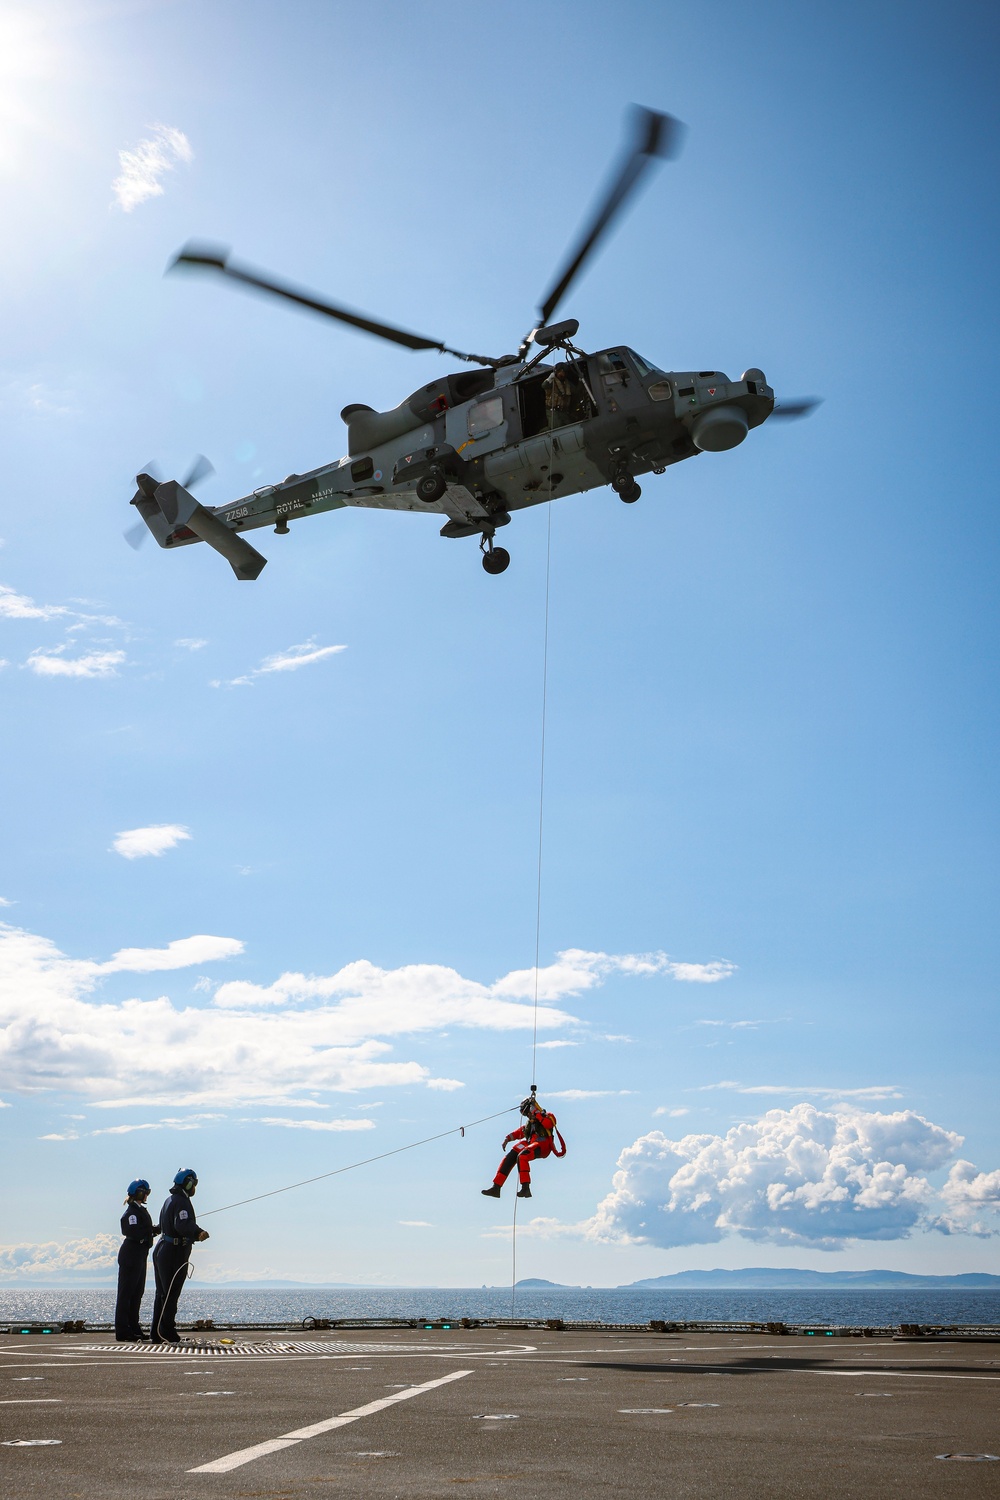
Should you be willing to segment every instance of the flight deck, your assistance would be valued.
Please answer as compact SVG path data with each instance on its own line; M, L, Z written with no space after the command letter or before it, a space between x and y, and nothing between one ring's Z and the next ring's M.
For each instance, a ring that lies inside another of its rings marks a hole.
M101 1333L0 1336L0 1470L5 1500L220 1500L333 1495L367 1497L493 1496L524 1491L552 1497L789 1497L975 1497L1000 1495L1000 1341L964 1337L823 1339L802 1335L571 1329L438 1328L193 1335L206 1343L120 1345Z

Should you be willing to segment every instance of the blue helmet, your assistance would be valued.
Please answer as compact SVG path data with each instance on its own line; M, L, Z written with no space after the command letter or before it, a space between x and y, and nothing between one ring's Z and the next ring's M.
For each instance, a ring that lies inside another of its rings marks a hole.
M132 1180L128 1186L127 1193L130 1198L135 1196L141 1191L150 1192L150 1184L144 1179Z
M181 1169L175 1174L172 1185L180 1189L189 1194L193 1191L198 1182L197 1174L193 1168Z

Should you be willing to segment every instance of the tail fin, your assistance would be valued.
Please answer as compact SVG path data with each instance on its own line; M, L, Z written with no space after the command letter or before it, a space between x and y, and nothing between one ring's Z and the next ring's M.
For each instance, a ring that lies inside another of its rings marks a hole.
M168 481L155 487L155 505L167 526L167 534L182 524L224 557L230 564L238 580L255 581L268 561L219 518L200 504L191 493L176 481ZM140 505L145 520L161 545L165 545L165 539L161 540L155 525L156 517L147 517Z

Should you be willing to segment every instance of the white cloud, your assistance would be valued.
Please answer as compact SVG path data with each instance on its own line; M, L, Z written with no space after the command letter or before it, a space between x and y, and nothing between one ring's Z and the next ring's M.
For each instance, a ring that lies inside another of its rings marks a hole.
M661 1106L653 1110L654 1117L664 1116L670 1118L680 1118L690 1113L689 1107L678 1107L670 1108Z
M214 1121L224 1117L217 1113L211 1113L177 1117L168 1117L157 1121L104 1127L88 1132L90 1136L121 1135L142 1131L166 1129L172 1129L185 1131L199 1129L205 1121Z
M0 907L8 907L13 904L10 900L6 898L0 897Z
M715 983L730 977L736 971L737 965L727 960L715 960L704 964L698 963L674 962L669 964L669 971L676 980L684 982L707 983Z
M57 646L47 651L43 648L38 648L30 653L25 665L37 675L53 677L66 677L94 679L118 676L118 669L125 661L125 651L118 649L94 650L73 659L65 655L66 646Z
M188 938L173 940L164 948L130 948L119 950L106 963L89 965L95 976L119 972L145 973L171 971L238 955L244 951L242 940L211 935L196 935Z
M282 671L294 670L340 653L347 648L343 645L334 645L316 648L314 641L310 641L290 648L284 652L279 652L267 657L255 671L257 675Z
M119 832L114 839L112 847L115 852L129 860L150 856L157 857L177 846L179 842L191 839L192 835L185 826L177 824L147 826Z
M325 1121L310 1119L299 1119L276 1117L260 1117L255 1122L264 1125L316 1131L341 1132L356 1131L365 1131L376 1128L375 1122L369 1119L337 1119Z
M404 1227L429 1228L435 1227L433 1224L427 1221L398 1221L399 1224Z
M763 1025L776 1024L772 1021L758 1020L746 1020L728 1021L720 1019L700 1019L695 1021L695 1025L720 1028L737 1029L756 1029Z
M103 962L67 958L46 938L0 923L0 1087L31 1092L56 1089L86 1096L98 1107L223 1106L239 1102L290 1105L303 1093L376 1090L402 1085L454 1090L462 1088L461 1080L433 1078L422 1062L394 1059L391 1038L438 1032L445 1025L505 1032L530 1032L534 1018L532 1004L510 997L524 986L523 977L506 976L485 985L440 965L411 965L386 971L362 959L327 977L287 973L268 986L235 980L220 986L211 1002L178 1003L165 996L115 1002L91 997L105 976L117 973L153 973L195 967L242 952L238 939L208 935L179 939L159 948L125 948ZM593 971L607 968L607 956L576 951L570 963L563 954L540 975L542 989L560 999L596 983ZM573 1014L547 1002L538 1007L537 1023L544 1032L576 1024Z
M57 1276L60 1280L103 1274L111 1276L121 1237L103 1233L88 1239L77 1239L64 1242L24 1243L0 1245L0 1281L31 1279L41 1282L47 1277Z
M161 125L153 125L151 136L140 141L134 151L123 150L119 152L120 175L112 182L112 189L116 202L123 211L130 212L141 203L164 193L161 177L173 170L178 162L189 163L194 155L186 135L178 129Z
M50 1133L39 1136L38 1139L43 1140L63 1142L72 1141L79 1139L79 1133L70 1131L63 1133Z
M207 646L208 640L201 638L180 638L174 641L175 646L186 649L193 652L200 650Z
M897 1085L877 1085L858 1088L842 1088L826 1086L782 1085L766 1085L744 1086L739 1081L727 1080L713 1084L701 1086L698 1091L730 1090L745 1095L802 1095L830 1100L852 1099L874 1101L902 1098Z
M537 1050L557 1049L561 1048L578 1046L579 1042L563 1039L559 1039L540 1042L536 1044Z
M715 1242L732 1233L754 1241L834 1250L853 1240L896 1240L919 1227L944 1227L935 1220L936 1196L926 1174L944 1166L955 1157L963 1138L909 1110L874 1114L852 1106L828 1113L802 1102L789 1110L771 1109L759 1120L734 1126L726 1135L693 1134L674 1141L652 1130L620 1154L612 1190L600 1205L588 1232L591 1237L667 1247Z
M947 1181L941 1191L944 1210L933 1226L946 1234L967 1233L982 1237L996 1235L1000 1208L1000 1170L988 1173L980 1171L970 1162L960 1159L951 1168Z
M549 1092L545 1097L550 1098L572 1100L577 1101L634 1094L635 1090L588 1090L571 1088L566 1090Z
M0 584L0 618L23 619L49 619L60 616L64 616L70 613L65 607L36 604L30 597L18 593L8 586Z
M225 683L215 679L210 685L215 687L252 685L258 677L278 672L292 671L338 654L348 649L345 645L316 646L315 641L311 640L265 657L262 662L248 674L237 677Z

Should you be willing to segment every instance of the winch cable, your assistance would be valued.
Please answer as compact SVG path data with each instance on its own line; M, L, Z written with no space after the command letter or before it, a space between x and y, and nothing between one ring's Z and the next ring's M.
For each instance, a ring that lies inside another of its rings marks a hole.
M199 1214L200 1219L243 1206L336 1176L445 1138L456 1133L464 1137L466 1130L500 1117L517 1109L515 1104L495 1113L408 1144L332 1170L307 1179L302 1180Z
M511 1296L511 1319L513 1320L515 1316L516 1292L516 1226L518 1198L515 1192L514 1199L512 1234L512 1273Z
M539 974L541 905L542 893L545 764L547 701L547 677L549 621L552 503L550 499L547 512L547 525L543 632L539 791L536 897L536 923L533 998L532 1076L532 1090L536 1090L537 1021Z
M550 498L547 510L547 519L543 631L538 820L536 899L536 920L533 989L533 1019L531 1085L531 1096L535 1096L537 1089L537 1022L539 978L543 856L545 768L547 704L547 683L551 561L552 502ZM511 1319L515 1317L516 1291L516 1244L517 1196L515 1192L512 1228L512 1256ZM553 415L550 411L550 424Z

